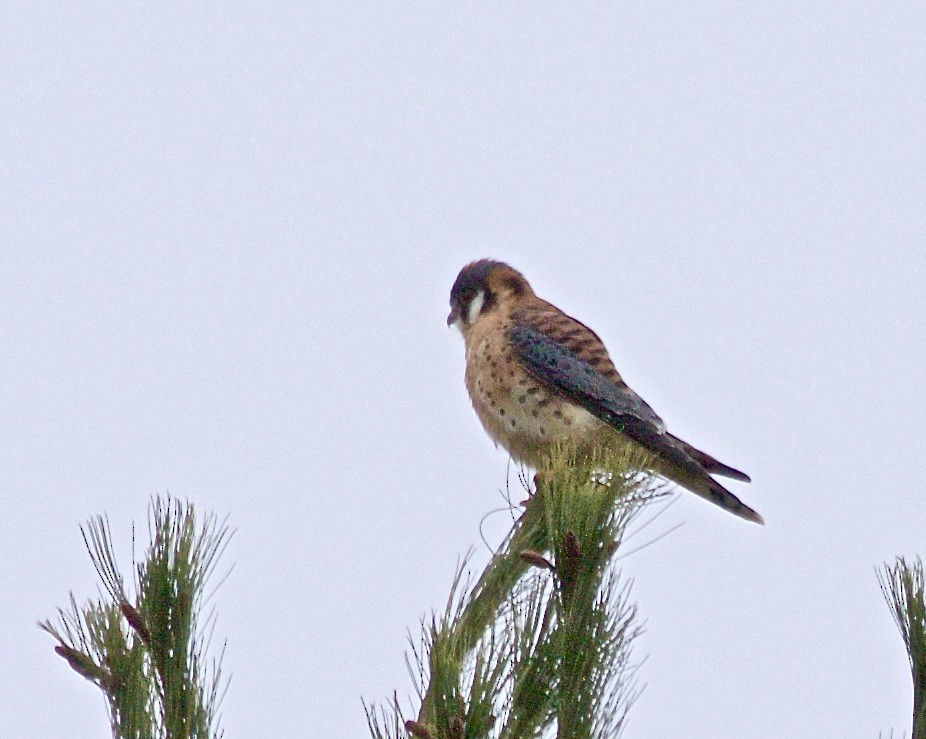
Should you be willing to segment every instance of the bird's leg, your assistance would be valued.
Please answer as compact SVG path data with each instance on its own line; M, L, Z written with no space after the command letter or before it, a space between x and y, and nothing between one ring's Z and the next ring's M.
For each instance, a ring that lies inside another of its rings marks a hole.
M530 501L534 499L544 486L548 483L552 476L550 472L542 470L538 470L534 475L532 482L532 489L528 491L529 493L529 498L522 502L522 506L526 506Z

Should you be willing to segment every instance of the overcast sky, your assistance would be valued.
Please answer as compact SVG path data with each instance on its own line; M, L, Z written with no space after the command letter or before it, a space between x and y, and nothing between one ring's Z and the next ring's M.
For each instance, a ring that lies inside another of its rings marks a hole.
M875 568L896 555L926 554L926 485L922 481L926 402L926 6L916 3L314 4L311 9L266 4L6 4L0 9L0 735L79 738L108 735L104 703L98 690L71 672L36 626L75 592L80 600L97 592L78 526L93 515L108 512L127 573L131 567L131 521L142 535L150 496L168 492L227 516L237 530L224 562L235 569L216 595L216 638L227 637L225 671L234 675L223 709L227 737L366 736L361 697L376 701L413 692L403 659L407 631L432 609L443 606L458 557L473 545L484 564L479 524L502 503L507 457L486 438L468 402L457 332L447 331L447 292L464 263L485 255L519 267L541 295L592 326L606 342L621 372L675 433L754 477L733 490L766 518L767 527L749 525L687 493L639 538L685 524L623 562L647 631L634 648L646 689L631 711L627 737L875 737L910 730L911 689L904 650L875 579ZM511 520L497 512L481 526L497 544Z

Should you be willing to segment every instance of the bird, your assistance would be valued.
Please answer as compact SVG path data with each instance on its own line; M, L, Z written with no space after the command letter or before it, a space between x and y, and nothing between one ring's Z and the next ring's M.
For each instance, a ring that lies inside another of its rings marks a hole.
M711 476L716 475L751 483L750 476L723 463L668 432L661 417L623 381L601 339L592 329L536 295L523 274L502 261L483 258L463 266L452 286L447 324L461 332L465 349L465 385L478 418L491 439L506 450L514 460L541 470L553 451L565 441L588 453L613 439L614 433L647 451L653 472L743 519L763 525L762 517Z

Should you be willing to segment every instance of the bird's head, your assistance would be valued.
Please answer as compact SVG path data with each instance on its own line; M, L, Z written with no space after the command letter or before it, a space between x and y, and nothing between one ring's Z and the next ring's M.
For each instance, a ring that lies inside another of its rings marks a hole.
M448 326L455 326L463 333L483 316L487 315L508 301L533 294L531 287L522 274L505 263L487 259L482 259L469 264L460 271L453 285L450 295L450 313L447 319Z

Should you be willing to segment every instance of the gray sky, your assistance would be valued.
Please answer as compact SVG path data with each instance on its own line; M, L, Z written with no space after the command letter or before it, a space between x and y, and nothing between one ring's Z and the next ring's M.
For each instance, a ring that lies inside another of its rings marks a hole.
M734 490L767 518L761 529L685 495L638 538L686 525L624 562L647 630L634 651L646 690L631 712L628 737L869 737L910 729L911 692L905 654L875 580L875 567L898 554L926 554L923 460L926 248L926 10L921 4L808 3L555 5L349 7L340 2L271 11L265 4L153 7L9 4L0 9L0 571L5 613L0 638L0 735L102 737L108 732L101 695L67 668L34 622L97 587L77 526L107 511L129 570L131 521L143 532L148 498L167 491L229 518L237 532L225 559L236 568L215 599L232 683L223 710L228 737L366 735L360 699L412 693L403 660L406 630L445 599L458 556L479 543L480 520L501 505L507 458L484 435L464 393L462 341L444 325L449 287L463 263L487 255L521 268L538 292L598 331L625 377L677 434L754 476ZM497 543L510 520L498 512L482 528Z

